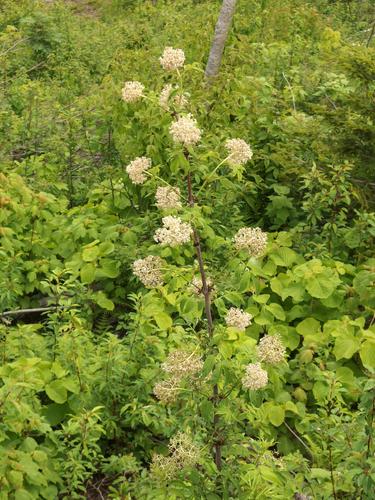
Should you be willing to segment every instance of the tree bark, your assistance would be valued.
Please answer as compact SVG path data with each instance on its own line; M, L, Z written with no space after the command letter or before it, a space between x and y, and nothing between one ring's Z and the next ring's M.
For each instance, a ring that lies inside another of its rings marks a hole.
M223 2L217 23L215 29L214 37L205 71L205 75L208 80L213 80L218 75L223 53L229 30L231 25L236 3L236 0L223 0Z

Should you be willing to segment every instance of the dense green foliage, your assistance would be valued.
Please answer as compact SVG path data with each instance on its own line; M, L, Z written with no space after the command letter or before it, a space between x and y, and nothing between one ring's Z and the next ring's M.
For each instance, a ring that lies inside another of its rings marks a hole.
M221 2L207 0L59 2L4 0L0 6L0 414L0 499L29 500L40 498L261 499L324 498L371 499L375 488L374 426L375 400L375 221L374 208L375 126L374 121L375 57L372 1L240 0L218 78L212 86L205 85L203 72ZM214 285L211 293L214 330L210 335L203 295L193 293L190 283L199 273L195 245L161 246L152 238L165 215L177 215L194 226L200 236L205 268ZM168 129L178 113L160 108L158 98L164 83L178 84L188 98L188 108L203 131L200 144L185 151L173 142ZM179 380L178 397L170 402L159 401L153 390L166 377L162 367L171 352L182 349L200 355L204 366L196 378ZM264 335L278 335L287 351L284 362L267 368L269 382L263 390L250 391L241 384L247 364L257 361L257 344ZM233 236L243 226L260 227L269 234L265 255L255 259L233 249ZM164 285L149 290L133 275L132 262L151 254L164 259ZM225 157L225 140L240 137L253 148L253 158L242 167L218 166ZM162 213L155 206L155 188L166 183L181 188L183 208ZM163 466L178 453L171 443L182 435L191 440L199 458L172 471ZM187 62L181 73L165 73L158 60L165 46L183 47ZM126 172L126 165L140 155L152 159L147 183L134 186ZM128 79L142 81L147 98L135 103L123 103L120 90ZM252 324L245 330L225 326L225 317L232 306L252 314ZM188 176L195 194L195 206L186 202ZM222 452L222 468L213 458L213 448ZM39 312L17 314L17 310L41 308Z

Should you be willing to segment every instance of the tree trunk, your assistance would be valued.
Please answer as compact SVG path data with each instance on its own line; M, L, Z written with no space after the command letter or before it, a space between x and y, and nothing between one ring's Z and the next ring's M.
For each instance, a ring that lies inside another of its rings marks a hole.
M231 24L236 4L236 0L223 0L223 2L218 20L215 29L214 37L205 71L205 75L208 80L212 80L218 75L224 49L225 44Z

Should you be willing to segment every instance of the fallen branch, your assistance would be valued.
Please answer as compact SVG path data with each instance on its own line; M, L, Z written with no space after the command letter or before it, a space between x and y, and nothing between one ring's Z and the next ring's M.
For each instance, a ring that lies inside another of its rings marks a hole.
M13 316L15 316L25 314L31 314L45 312L69 307L70 306L65 306L58 305L54 306L36 308L24 309L10 311L6 311L0 314L0 317Z

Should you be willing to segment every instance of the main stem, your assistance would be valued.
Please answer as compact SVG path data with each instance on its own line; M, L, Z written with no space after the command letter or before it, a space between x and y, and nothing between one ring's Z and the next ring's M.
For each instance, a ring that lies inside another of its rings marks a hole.
M204 297L205 308L205 312L207 320L207 329L210 338L212 338L214 328L213 324L211 307L210 292L207 282L202 253L199 234L195 228L193 230L193 238L197 256L202 283L202 289ZM217 441L216 433L219 423L219 416L215 411L213 421L213 425L215 434L214 451L214 458L217 469L221 470L222 466L221 443ZM195 203L192 187L191 175L190 171L187 178L188 192L188 201L190 206L193 207ZM219 393L217 384L215 384L213 388L213 402L215 407L217 406L219 399ZM188 158L188 153L185 153L186 158Z

